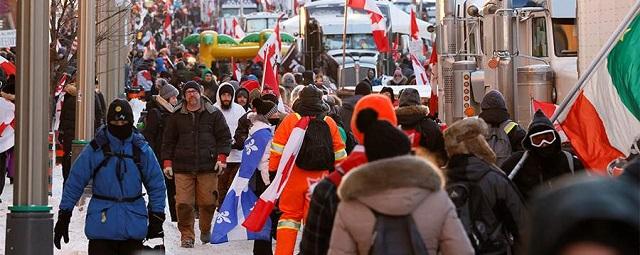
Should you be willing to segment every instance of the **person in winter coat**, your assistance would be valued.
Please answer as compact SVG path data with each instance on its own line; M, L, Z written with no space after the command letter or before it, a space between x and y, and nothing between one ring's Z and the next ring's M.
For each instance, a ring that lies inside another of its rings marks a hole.
M218 84L214 78L213 74L210 69L205 69L203 72L202 77L202 81L200 82L204 89L203 95L210 99L213 103L217 103L217 96L216 98L217 92L219 87Z
M300 229L302 222L306 217L309 205L310 193L310 188L328 174L329 169L304 169L299 165L312 162L308 151L306 153L301 149L295 161L279 199L279 207L283 214L278 221L276 255L293 254L298 230ZM300 97L293 106L295 113L289 114L284 118L275 132L271 148L271 153L269 161L270 172L277 173L283 154L288 143L300 143L305 147L304 138L292 136L292 132L299 122L308 118L322 117L329 108L322 101L322 92L313 85L308 85L300 93ZM347 155L335 121L330 117L326 116L322 119L328 128L327 138L320 133L305 132L305 137L309 136L315 142L331 146L332 156L331 166L344 160ZM313 154L319 158L326 155ZM304 139L301 142L295 139Z
M355 95L345 99L343 102L343 106L340 113L342 121L345 125L344 128L346 132L350 132L352 129L351 125L351 121L355 106L361 98L367 95L371 94L372 90L371 86L367 83L361 82L356 85L355 91Z
M240 87L236 92L236 94L234 102L243 107L246 113L251 107L251 105L249 99L249 91L245 88Z
M142 248L142 239L163 237L163 228L166 192L161 170L153 152L142 135L134 130L132 110L126 100L116 99L110 105L107 115L108 125L98 130L93 141L83 149L74 164L64 188L59 208L58 217L54 230L54 245L60 250L63 237L65 243L69 243L69 226L73 209L83 193L86 185L92 180L92 197L88 207L85 225L85 234L89 240L88 254L134 254ZM149 202L146 206L142 188L143 184L148 196Z
M530 225L527 253L531 255L540 254L579 255L585 254L596 255L625 255L638 254L640 245L640 193L636 182L631 181L624 177L613 179L593 176L579 175L581 176L561 178L553 183L552 188L538 194L533 201L532 215Z
M376 115L368 116L367 111L374 111L365 109L358 116L358 128L365 130L365 153L370 162L351 171L346 175L338 189L338 194L341 200L335 216L328 255L351 254L369 254L375 239L375 226L377 222L374 211L385 215L398 216L410 215L414 220L416 227L429 254L474 254L474 251L457 216L455 207L444 189L444 178L439 168L428 162L413 156L408 156L411 149L410 141L402 131L385 121L375 120Z
M185 83L183 90L186 99L176 107L174 112L167 120L163 136L162 155L165 177L170 178L175 178L176 190L176 208L178 217L178 228L181 233L181 247L188 248L194 248L194 202L198 207L201 234L200 238L203 243L209 243L212 218L218 201L217 181L217 174L226 167L226 159L230 151L231 135L223 114L209 101L205 97L201 97L201 86L197 83L193 81Z
M301 254L305 254L312 255L316 254L321 255L327 254L335 215L340 200L337 195L337 187L339 186L343 176L351 170L363 164L368 163L363 144L364 134L359 129L357 125L353 124L353 129L354 136L359 143L343 162L336 166L336 170L330 174L316 185L311 198L309 207L309 211L304 229L302 241L300 245L300 250ZM354 115L358 116L360 112L366 109L374 111L378 117L377 120L389 122L391 125L396 126L397 122L394 110L388 98L382 95L376 94L372 94L364 97L356 104L354 111ZM355 123L358 118L351 118ZM393 151L389 151L390 154L395 155Z
M213 105L223 114L228 127L231 134L235 134L237 128L241 117L246 114L245 108L235 102L236 91L232 85L228 83L222 83L218 89L217 102ZM218 181L219 203L224 199L234 177L239 168L242 156L241 149L232 149L227 160L227 166L222 173L219 173Z
M179 91L172 85L168 83L163 79L157 79L161 82L161 86L159 89L159 95L154 95L146 105L147 116L144 129L142 133L154 152L159 164L162 164L161 160L161 149L163 141L163 135L168 117L174 112L174 108L177 103L177 98ZM167 189L167 193L168 203L171 220L173 222L177 222L177 215L175 205L175 199L176 189L174 180L170 179L165 176L165 185Z
M497 164L500 165L510 157L512 153L523 150L522 146L522 142L525 137L526 131L516 122L512 120L507 110L505 100L502 94L496 90L492 90L486 94L482 101L481 106L482 111L479 115L489 126L489 135L486 137L492 150L496 153L497 159ZM509 139L502 144L500 141L504 134L506 134L505 138Z
M487 124L481 119L467 118L456 122L444 132L446 150L449 156L446 173L448 185L467 183L475 183L481 192L475 192L469 196L482 196L489 210L484 211L472 210L468 213L473 220L483 222L485 229L481 234L491 236L480 243L473 244L477 254L511 254L511 235L517 244L521 244L523 230L526 220L526 210L522 196L516 187L508 178L495 164L496 156L488 145L484 136L487 130ZM487 220L487 215L493 215L492 223ZM462 218L462 223L469 219Z
M95 99L96 101L94 110L95 114L94 126L96 129L100 127L106 123L106 115L107 107L106 102L104 96L100 90L98 81L96 78L95 83L96 87L95 88Z
M429 112L429 108L420 104L420 96L417 90L412 88L407 88L402 91L399 100L399 106L396 110L396 114L398 118L398 123L400 127L409 137L412 142L412 148L415 152L417 156L427 158L440 167L446 166L447 156L444 145L444 138L439 126L433 120L428 117Z
M408 84L408 80L403 74L402 70L398 69L397 68L394 72L393 79L388 81L387 85L392 86L402 85L406 85Z
M572 174L577 171L582 171L584 168L580 160L570 152L562 150L560 136L549 119L544 114L540 109L534 115L522 145L529 153L528 157L513 179L513 181L521 192L527 201L536 187L544 186L550 189L550 180L565 174ZM524 154L525 153L521 151L515 153L502 164L502 168L507 174L511 173Z
M298 84L296 83L295 76L291 73L286 73L282 76L281 81L281 85L286 89L289 91L293 90Z
M305 86L303 85L298 85L292 90L291 94L290 105L288 106L293 106L293 105L299 97L300 93Z
M396 100L394 92L392 88L390 87L383 87L379 93L389 97L394 105L396 104Z

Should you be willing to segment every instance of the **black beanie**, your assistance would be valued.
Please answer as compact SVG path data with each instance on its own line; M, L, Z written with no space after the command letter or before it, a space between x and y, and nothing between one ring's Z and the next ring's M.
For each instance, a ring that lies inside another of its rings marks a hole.
M115 99L110 103L107 114L107 122L114 121L124 120L128 121L132 126L134 122L133 119L133 114L132 109L128 101L121 99Z
M10 75L7 80L5 85L4 83L1 88L1 91L5 93L15 95L15 75Z
M268 101L272 102L277 105L279 102L278 98L275 94L269 93L265 94L263 94L260 98L264 101Z
M367 95L371 94L372 89L369 83L362 81L358 83L355 88L355 95Z
M481 103L481 108L482 110L495 109L500 109L507 110L505 100L503 96L500 92L496 90L492 90L485 95Z
M201 89L201 85L194 81L189 81L183 85L183 94L186 94L187 89L192 88L196 90L201 94L202 93Z
M271 115L277 111L277 109L276 105L272 102L258 98L257 98L252 101L252 105L256 110L257 114L263 115L268 118Z
M415 89L411 88L405 88L401 93L399 97L399 107L412 106L419 105L421 104L419 92Z
M365 154L370 162L381 159L394 157L409 154L411 150L411 143L406 134L388 122L386 121L378 120L378 113L372 109L368 108L359 112L356 118L356 127L364 133L364 140Z

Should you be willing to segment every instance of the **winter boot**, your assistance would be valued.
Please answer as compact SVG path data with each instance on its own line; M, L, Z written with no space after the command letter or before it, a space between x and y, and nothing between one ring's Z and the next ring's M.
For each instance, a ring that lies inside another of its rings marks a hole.
M184 248L194 248L194 240L190 239L185 239L187 240L182 240L181 243L181 247Z
M209 232L203 232L202 234L201 232L200 238L203 244L208 244L210 242L211 236Z

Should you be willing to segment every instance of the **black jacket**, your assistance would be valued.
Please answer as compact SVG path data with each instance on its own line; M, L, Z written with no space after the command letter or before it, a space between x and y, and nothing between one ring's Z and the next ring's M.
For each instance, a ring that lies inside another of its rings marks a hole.
M250 111L241 116L238 121L238 125L235 131L235 134L233 134L234 143L233 143L231 148L234 149L239 150L243 150L245 141L247 138L249 134L249 130L252 124L250 120L246 116L252 111Z
M152 149L155 153L156 156L159 160L161 157L161 149L163 141L163 134L167 120L171 113L166 107L161 105L158 101L159 96L156 95L151 98L153 99L146 104L146 109L147 113L145 121L145 125L144 129L142 133Z
M170 115L166 124L163 137L162 152L162 160L172 160L172 166L175 172L196 171L200 171L213 172L216 161L219 154L223 154L228 155L230 151L231 135L223 115L220 111L215 108L211 102L202 97L201 109L196 112L189 112L186 108L186 101L176 107L176 112Z
M343 101L343 104L340 113L342 121L344 125L343 129L344 127L345 132L350 132L351 130L351 120L355 106L359 100L364 96L362 95L355 95Z
M94 126L96 130L103 125L106 124L106 117L107 107L104 96L101 92L96 92L95 95L95 121Z
M555 130L549 119L540 112L535 114L530 125L529 130L522 143L523 147L530 152L522 167L514 178L513 181L527 200L531 197L531 194L536 187L544 184L550 186L550 180L565 174L569 174L572 172L566 155L561 148L560 136ZM556 138L555 142L546 148L538 148L531 145L530 139L530 135L545 130L554 130ZM509 175L516 165L523 156L524 152L516 152L502 164L502 169ZM583 165L576 157L572 155L574 171L580 171L584 169Z
M318 183L314 189L310 202L306 225L304 227L302 240L300 244L300 254L309 255L326 255L328 251L330 243L332 230L336 212L340 201L337 195L337 186L327 178L325 178Z
M514 236L516 243L522 242L522 234L523 228L526 223L526 210L522 196L515 186L504 173L493 167L484 161L472 155L453 155L449 160L446 174L448 183L467 181L472 181L477 182L489 204L493 208L494 214L507 231ZM486 171L490 171L486 175L482 176Z

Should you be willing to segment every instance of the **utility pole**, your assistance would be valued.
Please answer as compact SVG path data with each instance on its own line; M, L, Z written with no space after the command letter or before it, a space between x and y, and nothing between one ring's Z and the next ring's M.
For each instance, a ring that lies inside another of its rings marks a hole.
M52 207L48 204L48 173L47 168L49 161L47 150L49 122L49 44L47 40L49 31L48 19L49 15L49 1L35 0L19 0L18 4L17 55L17 91L15 104L16 130L15 148L16 156L16 170L13 203L7 216L5 252L9 255L53 254L53 223L51 211Z
M79 2L79 17L78 54L78 92L76 106L76 133L72 148L72 157L75 158L86 144L93 136L94 130L94 100L95 66L96 58L95 56L96 4L95 0L83 0Z

